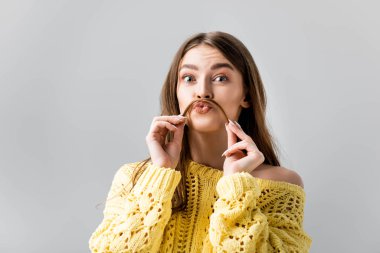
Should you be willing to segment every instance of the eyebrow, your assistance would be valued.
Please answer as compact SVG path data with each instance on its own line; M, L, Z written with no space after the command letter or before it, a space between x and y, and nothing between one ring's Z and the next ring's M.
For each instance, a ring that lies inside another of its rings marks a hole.
M234 69L231 64L227 63L217 63L211 66L211 70L213 70L226 67L227 68L232 69L230 70L234 71ZM198 67L192 64L185 64L180 67L179 71L185 68L191 69L194 70L198 70Z

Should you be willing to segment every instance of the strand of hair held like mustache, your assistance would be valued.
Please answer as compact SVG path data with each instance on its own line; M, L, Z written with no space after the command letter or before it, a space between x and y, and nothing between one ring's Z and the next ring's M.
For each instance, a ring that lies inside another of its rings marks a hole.
M208 102L213 104L217 106L222 112L225 118L227 123L229 122L229 121L228 117L223 109L216 101L209 99L197 99L199 100L195 100L190 103L185 110L181 116L186 116L188 112L192 107L194 103L204 101L204 102Z

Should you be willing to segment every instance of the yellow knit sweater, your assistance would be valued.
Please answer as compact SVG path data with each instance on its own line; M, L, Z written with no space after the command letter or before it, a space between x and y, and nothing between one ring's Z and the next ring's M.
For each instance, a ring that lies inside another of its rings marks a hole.
M138 163L124 164L115 175L104 211L104 218L89 240L89 246L92 252L226 252L308 252L312 241L303 229L303 213L305 194L302 188L294 184L257 178L245 172L224 176L222 171L198 163L194 161L190 161L187 171L188 203L186 209L172 215L171 208L171 199L182 175L173 169L159 167L149 163L132 190L130 177Z

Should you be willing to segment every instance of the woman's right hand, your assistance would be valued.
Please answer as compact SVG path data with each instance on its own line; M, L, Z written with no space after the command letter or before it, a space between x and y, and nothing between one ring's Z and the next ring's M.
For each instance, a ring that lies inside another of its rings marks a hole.
M154 117L148 134L146 137L146 143L148 147L152 163L160 167L172 168L175 169L179 161L180 151L181 153L183 135L184 131L184 127L186 122L186 117L175 115L173 116L160 116ZM166 136L170 130L175 133L172 141L165 144Z

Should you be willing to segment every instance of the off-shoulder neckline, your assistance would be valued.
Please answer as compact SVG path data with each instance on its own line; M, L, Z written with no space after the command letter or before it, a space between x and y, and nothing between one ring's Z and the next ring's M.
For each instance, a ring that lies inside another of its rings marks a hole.
M187 174L190 173L197 174L202 178L206 180L211 180L214 178L219 178L223 176L223 171L219 169L200 163L190 159ZM251 174L248 174L255 178L259 185L263 188L273 189L277 188L284 189L289 191L301 193L303 196L305 193L304 188L298 185L284 181L273 180L271 179L266 179L252 176ZM139 162L135 162L134 164L141 163ZM148 163L151 164L151 161Z
M289 182L262 178L256 177L253 176L261 186L266 187L264 186L271 188L286 188L286 189L304 193L304 188L298 185ZM190 159L189 162L189 171L193 172L197 171L197 173L206 174L211 174L209 173L214 174L220 174L220 176L223 176L223 171L219 169L200 163Z

